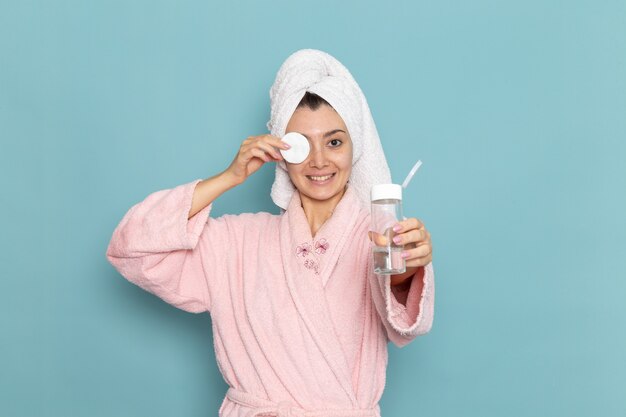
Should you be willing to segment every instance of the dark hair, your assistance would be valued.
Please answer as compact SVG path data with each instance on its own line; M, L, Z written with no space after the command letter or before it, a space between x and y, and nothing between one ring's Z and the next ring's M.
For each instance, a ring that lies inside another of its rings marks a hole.
M332 108L332 107L327 101L317 94L313 93L307 91L296 108L306 107L314 111L318 109L322 105L326 105Z

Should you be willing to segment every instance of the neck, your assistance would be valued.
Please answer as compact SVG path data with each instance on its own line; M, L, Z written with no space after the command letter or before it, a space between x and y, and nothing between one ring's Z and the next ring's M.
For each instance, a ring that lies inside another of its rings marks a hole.
M312 237L314 237L323 224L330 218L339 202L345 193L346 189L345 186L341 193L338 194L327 200L322 201L313 199L300 193L301 203L311 230Z

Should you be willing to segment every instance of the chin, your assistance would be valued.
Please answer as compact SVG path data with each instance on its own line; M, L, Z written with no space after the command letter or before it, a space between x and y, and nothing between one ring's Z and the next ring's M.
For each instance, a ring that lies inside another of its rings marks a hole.
M300 193L305 195L310 198L319 201L325 201L329 200L333 198L339 194L342 194L345 189L345 184L341 187L334 187L331 189L317 189L309 187L305 187L299 188Z

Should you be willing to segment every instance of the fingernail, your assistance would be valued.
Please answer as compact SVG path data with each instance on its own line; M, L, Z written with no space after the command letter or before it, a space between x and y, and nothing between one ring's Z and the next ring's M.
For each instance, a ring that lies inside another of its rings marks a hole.
M291 147L288 143L284 142L283 143L283 144L285 148L286 149L290 149Z
M408 252L402 252L401 255L402 258L408 258L409 254Z
M399 236L395 236L394 238L393 236L393 242L397 244L399 244L401 242L401 238Z
M401 226L400 225L396 225L393 227L393 231L395 232L399 232L401 230Z

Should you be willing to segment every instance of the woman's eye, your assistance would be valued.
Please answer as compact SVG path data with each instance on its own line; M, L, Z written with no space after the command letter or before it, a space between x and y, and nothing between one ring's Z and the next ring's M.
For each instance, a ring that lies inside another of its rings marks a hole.
M339 139L332 139L329 143L331 147L337 147L341 145L342 143L343 142Z

